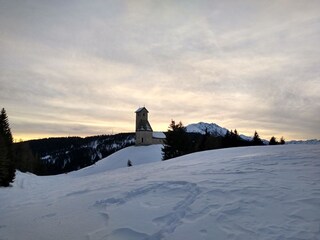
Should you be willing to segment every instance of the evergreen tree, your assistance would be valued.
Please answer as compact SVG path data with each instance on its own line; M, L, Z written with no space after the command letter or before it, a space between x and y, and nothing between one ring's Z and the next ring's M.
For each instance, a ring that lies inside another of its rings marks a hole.
M234 131L230 130L232 131L227 131L227 133L225 134L223 142L224 142L224 147L233 147L240 146L241 144L241 140L237 130L235 129Z
M277 139L273 136L273 138L272 136L269 142L269 145L276 145L279 143L275 140Z
M127 166L130 167L132 166L132 163L130 159L127 161Z
M225 135L222 140L222 147L225 148L230 147L230 140L231 134L229 130L228 129Z
M205 128L205 134L201 137L201 141L199 145L199 149L197 150L201 151L210 149L208 147L208 142L210 137L210 133L209 133L207 128Z
M241 142L240 144L241 140L237 130L235 129L232 136L232 145L233 147L240 146L241 144Z
M191 144L188 138L188 135L185 128L181 122L180 121L177 125L174 120L172 120L168 130L165 134L166 138L164 142L164 147L162 148L163 160L165 160L180 156L191 152L190 149L191 149L190 144Z
M283 144L281 145L285 144L285 140L283 136L282 136L280 140L280 144Z
M263 145L263 143L257 132L258 131L255 131L254 136L252 140L252 145Z
M8 180L9 178L9 167L8 150L3 137L4 136L0 135L0 186L8 186L9 184Z
M30 147L29 142L21 142L13 144L13 156L16 168L18 170L22 172L28 172L36 174L40 174L44 169L42 162L37 153L33 153Z
M13 159L12 148L13 140L11 132L7 115L5 110L4 107L1 111L0 116L0 186L9 186L10 183L14 181L15 175L15 167Z

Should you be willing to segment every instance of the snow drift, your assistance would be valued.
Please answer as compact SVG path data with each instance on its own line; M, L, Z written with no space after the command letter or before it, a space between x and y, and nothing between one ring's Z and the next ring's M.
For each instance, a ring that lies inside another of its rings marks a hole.
M319 239L320 233L320 152L319 145L283 145L276 146L248 147L216 150L196 153L166 161L105 171L100 171L102 165L97 164L90 170L90 174L68 174L46 177L38 177L30 174L18 173L13 188L0 188L0 239L40 239L44 240L69 239L86 239L139 240L182 239L186 240L203 239ZM159 148L149 152L150 156L158 155ZM132 147L122 159L131 158Z

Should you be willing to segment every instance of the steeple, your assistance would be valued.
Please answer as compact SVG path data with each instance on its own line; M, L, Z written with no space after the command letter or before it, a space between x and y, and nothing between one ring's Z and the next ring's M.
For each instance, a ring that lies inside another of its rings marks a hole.
M153 131L150 124L148 120L148 110L144 107L142 107L135 111L136 115L136 131Z
M148 111L145 107L141 107L135 111L136 115L136 145L148 145L152 144L152 139L153 131L150 124L148 120Z
M163 144L165 137L164 133L157 132L155 133L152 128L148 120L148 110L144 107L140 107L135 111L136 115L136 133L135 144L138 145L144 145L159 144Z

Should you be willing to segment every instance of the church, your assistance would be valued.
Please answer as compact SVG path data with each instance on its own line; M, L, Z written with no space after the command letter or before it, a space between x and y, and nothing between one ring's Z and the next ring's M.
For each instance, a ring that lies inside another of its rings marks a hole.
M162 144L164 143L165 135L163 132L154 132L148 120L148 115L149 111L144 107L141 107L135 111L136 115L136 145L147 145L158 144Z

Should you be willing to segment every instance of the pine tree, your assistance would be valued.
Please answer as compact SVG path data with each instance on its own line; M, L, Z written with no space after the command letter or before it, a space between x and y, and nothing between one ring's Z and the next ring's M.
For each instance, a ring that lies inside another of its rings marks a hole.
M281 145L285 144L285 140L283 136L282 136L280 140L280 144L283 144Z
M2 135L0 135L0 186L9 186L9 181L8 183L9 175L9 163L7 147L5 143L4 139Z
M30 147L29 142L18 142L20 143L15 143L13 146L13 157L15 164L16 169L22 172L28 172L32 173L37 174L41 173L41 170L43 170L43 165L44 161L41 161L38 154L37 153L33 153Z
M202 136L201 141L199 145L199 149L197 150L201 151L210 149L208 145L208 142L210 137L210 133L209 133L207 128L205 128L205 134Z
M5 110L4 107L1 111L0 116L0 186L9 186L13 181L15 177L15 166L14 164L12 150L13 140L11 132L7 115Z
M257 131L255 131L254 136L252 140L252 144L255 145L263 145L263 143L260 137L259 138L259 133L258 135Z
M131 167L132 165L132 163L130 159L127 161L127 167Z
M180 121L177 125L174 120L172 120L167 133L165 133L166 137L165 141L164 142L164 147L162 148L163 160L165 160L180 156L189 153L191 148L190 146L190 142L188 138L188 135L185 128L181 122Z
M275 140L277 139L273 136L273 138L272 136L269 142L269 145L276 145L279 143Z
M237 130L235 129L233 132L231 129L230 136L230 146L232 147L236 147L241 145L240 142L241 144L241 140Z
M230 132L228 129L224 137L223 138L223 147L231 147L233 146L234 138L234 134L232 130Z

